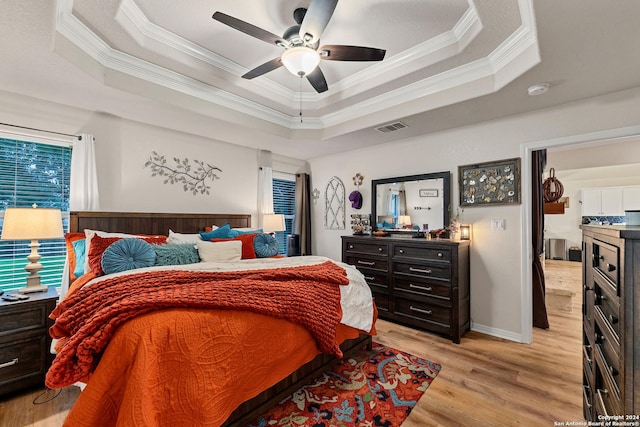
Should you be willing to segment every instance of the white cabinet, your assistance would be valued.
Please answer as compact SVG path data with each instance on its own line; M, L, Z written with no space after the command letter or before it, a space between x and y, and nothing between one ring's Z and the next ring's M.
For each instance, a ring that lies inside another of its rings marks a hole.
M625 214L623 206L623 188L601 188L599 189L582 189L582 216L624 216Z
M640 210L640 187L624 187L622 196L623 198L623 210Z

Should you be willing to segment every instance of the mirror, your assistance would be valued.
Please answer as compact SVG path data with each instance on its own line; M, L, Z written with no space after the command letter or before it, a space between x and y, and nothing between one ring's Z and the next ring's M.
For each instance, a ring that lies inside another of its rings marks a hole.
M372 180L372 221L374 229L393 232L411 232L441 229L450 223L450 172L442 172Z

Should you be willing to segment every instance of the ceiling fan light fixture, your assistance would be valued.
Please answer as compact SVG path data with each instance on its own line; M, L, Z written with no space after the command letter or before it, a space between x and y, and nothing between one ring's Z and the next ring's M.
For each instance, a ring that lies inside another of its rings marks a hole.
M282 55L280 60L291 73L297 76L305 76L311 73L319 65L320 57L317 51L305 46L298 46L287 49Z

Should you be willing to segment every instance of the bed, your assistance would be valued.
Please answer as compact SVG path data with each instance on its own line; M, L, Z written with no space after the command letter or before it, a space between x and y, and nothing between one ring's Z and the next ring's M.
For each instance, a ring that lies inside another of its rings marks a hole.
M237 426L244 425L336 363L340 354L346 358L364 346L371 346L371 335L375 333L375 308L372 303L371 328L359 328L339 323L332 334L339 349L332 349L305 326L259 312L204 308L200 306L165 306L155 301L162 310L150 310L130 319L114 330L104 349L98 350L92 365L79 373L72 370L66 381L81 379L86 385L67 418L67 425L212 425ZM155 267L108 275L88 281L84 286L75 286L83 277L71 286L71 292L61 302L60 307L91 292L125 289L151 277L165 279L200 274L213 277L209 269L214 269L215 276L230 275L243 286L251 275L273 275L273 271L284 274L283 282L290 283L287 274L297 275L301 271L334 271L335 264L317 256L241 261L242 269L228 263L221 267L215 262L181 267L175 273L172 267ZM252 227L250 215L89 212L71 212L69 233L81 233L86 229L130 234L165 235L171 230L176 233L193 233L208 225L230 224L233 228L244 229ZM69 373L55 362L47 375L47 382L54 382ZM357 270L346 267L349 286L341 286L339 291L361 285ZM67 326L58 312L52 333L59 335ZM188 298L186 289L180 288L178 298ZM344 322L346 308L340 304L338 310ZM69 356L60 352L55 358L64 361ZM111 293L96 299L107 299L118 293ZM74 360L82 358L83 353L77 350ZM167 293L163 284L160 292Z

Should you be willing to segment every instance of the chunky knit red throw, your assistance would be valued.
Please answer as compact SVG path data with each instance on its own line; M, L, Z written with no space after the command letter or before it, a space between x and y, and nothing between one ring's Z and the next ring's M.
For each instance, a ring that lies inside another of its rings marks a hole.
M335 340L336 330L341 317L339 285L345 285L349 283L345 270L332 262L328 261L321 264L309 266L229 272L158 271L133 274L111 278L81 289L63 300L50 315L56 322L49 330L52 337L64 340L64 345L60 350L46 376L46 385L51 388L65 387L85 378L95 369L100 355L119 326L136 316L160 309L185 307L242 310L264 314L291 321L308 329L322 352L343 356Z

